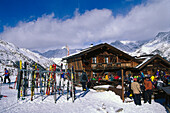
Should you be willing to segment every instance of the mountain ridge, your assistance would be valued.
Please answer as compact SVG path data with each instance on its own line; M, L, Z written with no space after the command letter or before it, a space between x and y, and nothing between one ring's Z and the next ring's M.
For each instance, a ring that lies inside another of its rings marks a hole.
M55 62L52 61L50 60L49 59L42 56L29 50L25 48L20 48L11 43L4 41L5 40L0 40L0 59L1 61L5 61L9 60L14 62L22 60L22 61L26 61L30 63L33 62L39 63L39 64L45 68L46 68Z

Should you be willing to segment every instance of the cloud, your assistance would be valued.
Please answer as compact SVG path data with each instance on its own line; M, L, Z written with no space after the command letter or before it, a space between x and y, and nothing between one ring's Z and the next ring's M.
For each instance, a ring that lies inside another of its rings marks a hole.
M64 20L57 19L53 13L50 15L44 15L36 20L28 22L21 22L15 27L5 27L4 32L0 34L1 38L2 36L4 40L11 42L20 47L24 47L25 48L43 50L47 49L60 48L67 44L70 48L79 48L87 46L86 44L101 42L110 42L116 40L141 40L150 39L154 37L158 32L163 31L170 31L170 7L169 9L170 4L170 0L149 0L146 4L142 4L134 7L128 14L124 16L122 15L118 15L114 17L112 11L108 9L101 9L103 10L94 9L90 11L87 11L83 14L79 14L78 10L75 11L75 16L71 18Z

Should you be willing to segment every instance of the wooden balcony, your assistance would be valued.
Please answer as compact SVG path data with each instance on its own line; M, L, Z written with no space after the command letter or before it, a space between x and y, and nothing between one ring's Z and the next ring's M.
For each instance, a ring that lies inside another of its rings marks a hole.
M121 63L111 63L105 64L107 63L101 63L91 64L91 68L94 70L105 70L109 69L122 68L132 68L133 67L131 62L125 62Z

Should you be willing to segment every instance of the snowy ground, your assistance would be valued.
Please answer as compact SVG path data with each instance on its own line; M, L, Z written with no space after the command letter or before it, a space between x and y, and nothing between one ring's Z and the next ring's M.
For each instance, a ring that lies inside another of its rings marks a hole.
M5 95L8 97L5 97L1 98L0 103L0 113L26 113L24 112L31 113L38 113L36 112L43 113L118 113L116 112L125 113L167 113L166 109L160 104L156 102L152 101L152 104L147 104L149 103L144 104L142 100L142 106L136 106L133 102L129 103L123 103L119 96L115 95L115 93L110 91L98 92L92 89L86 94L84 94L83 90L82 92L80 87L76 87L76 96L77 98L73 104L71 98L67 101L66 96L66 94L65 94L61 96L57 95L58 96L56 105L54 102L54 100L53 96L47 96L49 97L44 96L45 98L42 102L42 97L38 95L35 95L34 101L30 101L30 96L27 96L25 100L21 100L17 101L17 90L8 88L8 84L4 84L3 83L1 95ZM11 84L12 87L15 84Z

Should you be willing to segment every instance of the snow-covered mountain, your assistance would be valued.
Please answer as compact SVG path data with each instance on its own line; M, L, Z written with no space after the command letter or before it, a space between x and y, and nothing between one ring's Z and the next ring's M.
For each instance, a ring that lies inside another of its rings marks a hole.
M50 58L61 58L67 55L67 49L57 49L53 50L50 50L46 52L42 53L41 53L37 51L32 51L35 52L45 57ZM75 53L81 49L70 49L69 52L71 54Z
M115 47L133 56L137 56L149 54L158 54L162 56L162 57L166 57L170 62L170 32L160 32L155 38L151 40L135 41L119 41L111 42L110 44ZM47 57L48 58L61 58L67 55L67 50L65 49L58 49L54 50L50 50L44 53L39 53L38 51L34 51L36 52L43 56ZM78 51L82 49L70 49L70 54L76 53Z
M7 60L15 62L20 60L25 61L27 61L31 63L32 62L36 62L38 63L45 68L48 67L49 67L49 65L53 64L53 61L49 60L49 59L42 56L36 53L30 51L30 50L23 48L19 48L13 44L2 40L0 40L0 60L3 61L9 61Z
M133 52L140 48L141 46L147 42L147 40L141 41L118 41L118 40L114 42L111 42L111 45L125 52Z
M149 41L149 42L141 46L142 47L136 50L136 51L131 54L131 55L136 56L144 55L149 54L158 54L162 56L162 57L166 57L168 61L169 60L170 62L170 31L168 32L162 32L158 33L154 39Z
M125 52L133 52L137 49L141 47L143 44L147 42L148 41L114 41L116 42L112 42L111 45ZM65 49L56 49L54 50L50 50L46 52L42 53L41 53L37 51L32 51L39 54L45 57L50 58L61 58L67 55L67 50ZM70 49L69 52L71 54L73 54L83 49Z

